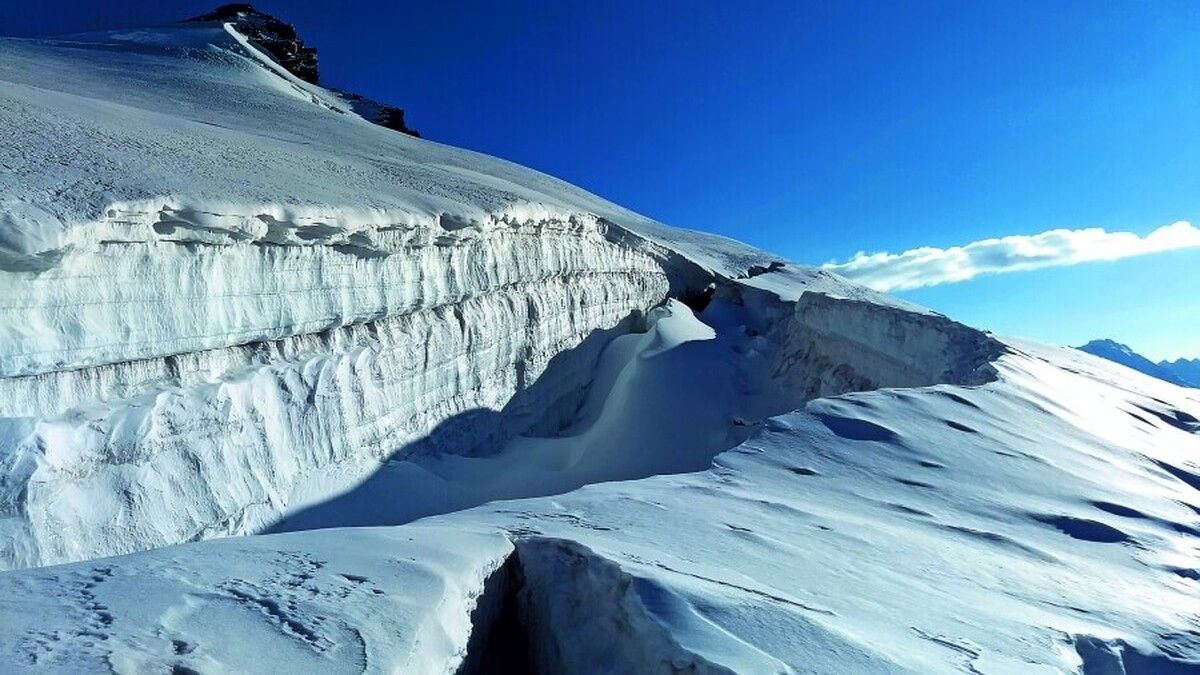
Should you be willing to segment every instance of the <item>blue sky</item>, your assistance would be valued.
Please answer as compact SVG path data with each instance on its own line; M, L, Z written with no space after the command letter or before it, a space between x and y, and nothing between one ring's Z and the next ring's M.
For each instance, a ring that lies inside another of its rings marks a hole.
M290 21L319 52L324 82L404 106L411 124L429 138L502 156L566 179L664 222L731 235L802 262L844 261L858 253L959 245L986 238L1093 227L1144 234L1180 219L1200 223L1200 3L1188 2L664 2L402 2L267 2L255 4ZM1006 333L1071 344L1110 336L1154 358L1200 355L1200 248L979 278L900 294L969 323ZM51 0L35 3L0 0L6 34L28 35L163 22L208 10L215 3L126 0L120 4Z

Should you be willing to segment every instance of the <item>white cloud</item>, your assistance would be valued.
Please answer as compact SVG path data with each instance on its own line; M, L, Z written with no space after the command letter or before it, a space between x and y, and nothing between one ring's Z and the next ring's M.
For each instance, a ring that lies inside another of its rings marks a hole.
M1131 232L1109 232L1101 228L1073 230L1059 229L1032 235L1017 235L983 240L948 248L921 247L898 253L859 253L845 263L827 263L823 267L863 284L883 291L906 290L968 280L980 275L1024 271L1096 261L1111 260L1200 246L1200 229L1187 222L1181 221L1157 229L1143 237Z

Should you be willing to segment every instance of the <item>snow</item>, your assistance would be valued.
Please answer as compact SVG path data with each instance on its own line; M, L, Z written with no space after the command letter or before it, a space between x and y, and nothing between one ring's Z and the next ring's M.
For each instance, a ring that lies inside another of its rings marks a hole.
M0 39L0 234L0 426L4 434L0 567L20 567L130 552L204 537L257 532L300 503L325 499L398 454L437 452L449 444L457 454L488 454L516 433L557 430L575 410L602 347L667 297L769 263L766 254L725 239L664 227L554 179L503 161L399 134L359 119L337 96L283 72L225 24L200 23L40 40ZM850 285L817 274L806 283L832 292Z
M493 659L531 659L545 669L573 672L1167 672L1200 669L1200 395L1081 352L989 335L939 315L723 238L666 227L527 168L387 130L359 118L342 97L289 75L228 25L203 23L37 40L0 39L0 567L0 661L20 671L473 672Z
M603 218L733 274L765 259L763 254L729 239L663 227L556 179L494 158L398 134L360 119L334 94L294 78L252 48L231 28L202 22L134 32L101 33L42 40L4 39L0 44L6 58L0 65L0 112L5 120L3 142L10 169L3 177L8 254L31 266L44 265L68 247L94 247L106 242L198 241L211 243L270 240L315 223L330 231L315 243L361 234L369 245L389 246L416 228L486 230L503 221L527 222L580 215ZM174 232L156 232L157 223L171 223ZM283 225L272 229L266 216Z
M196 672L283 671L452 673L463 659L471 629L469 617L488 576L504 561L513 546L501 536L413 526L409 531L349 529L325 533L318 542L295 536L257 537L217 540L199 551L178 547L73 566L30 571L26 576L4 575L5 593L0 602L6 637L1 648L6 667L57 672L167 672L182 666Z
M751 438L716 456L708 470L589 485L560 495L493 503L395 527L328 529L197 543L111 559L2 574L5 625L14 626L10 663L29 663L40 632L91 631L88 614L62 598L65 578L84 577L100 565L120 576L164 578L160 603L187 604L197 582L167 574L181 567L214 577L201 588L232 588L242 572L204 561L236 546L305 551L343 572L375 578L338 561L350 554L367 566L397 560L393 542L408 541L463 557L472 573L453 568L458 588L475 588L514 542L524 567L529 634L552 642L563 663L598 663L590 635L614 633L590 622L636 627L623 652L603 650L615 671L667 661L745 672L950 672L972 667L982 672L1070 672L1098 654L1127 654L1126 663L1197 662L1199 601L1196 563L1200 538L1200 437L1185 422L1200 414L1200 399L1176 387L1138 376L1083 354L1012 340L1011 351L996 362L998 379L986 384L887 389L823 398L754 425ZM204 668L201 656L171 655L169 640L139 642L135 636L161 633L190 644L212 644L207 626L171 623L136 593L113 594L101 602L113 618L94 645L121 658L161 659ZM590 428L623 426L599 421L614 403L627 402L620 375L718 341L729 326L719 319L706 329L676 304L654 324L667 330L637 336L641 354L614 341L602 361L625 361ZM356 599L323 606L325 652L282 629L269 613L244 612L236 616L238 631L289 641L311 671L350 641L332 626L378 627ZM675 395L662 386L623 408L624 423L645 432L640 406L670 405ZM428 663L456 662L462 639L440 643ZM248 657L221 665L257 673L264 661ZM418 594L409 605L416 616L441 610ZM454 540L472 532L499 542L482 548ZM258 558L248 564L261 577L280 566ZM197 602L204 611L229 599L210 593ZM380 670L405 665L380 655ZM471 604L463 600L454 610L463 622ZM415 628L392 625L405 640ZM342 545L342 537L360 537L355 546ZM556 442L575 447L571 435Z

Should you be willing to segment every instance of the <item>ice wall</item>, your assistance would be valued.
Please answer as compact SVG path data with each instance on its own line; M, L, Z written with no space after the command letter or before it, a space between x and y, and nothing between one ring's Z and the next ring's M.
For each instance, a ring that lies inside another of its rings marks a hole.
M997 375L992 363L1009 349L999 340L986 333L931 312L861 298L845 297L820 287L785 301L777 293L741 284L721 284L717 294L745 307L753 330L763 333L759 349L767 355L769 375L779 396L772 414L800 407L805 402L815 398L888 387L919 387L937 384L979 385L994 380Z
M3 350L6 378L0 378L0 430L4 444L0 565L19 567L99 557L214 536L251 533L270 523L294 501L294 488L303 483L310 499L335 494L386 460L417 452L479 453L517 432L550 431L573 414L591 377L592 366L608 338L636 327L641 313L664 299L669 285L662 264L646 250L612 240L599 220L578 218L552 222L505 224L487 231L448 233L370 256L338 246L246 243L199 245L164 241L112 244L68 255L50 271L0 274L5 293Z

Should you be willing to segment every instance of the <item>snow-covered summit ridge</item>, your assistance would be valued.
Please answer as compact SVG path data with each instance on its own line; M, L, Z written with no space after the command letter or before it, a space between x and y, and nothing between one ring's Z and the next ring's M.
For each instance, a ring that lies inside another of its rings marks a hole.
M7 169L0 177L4 197L0 225L6 267L52 265L65 249L96 246L106 242L160 241L152 226L161 221L187 222L170 241L257 241L267 218L299 228L314 223L346 234L415 227L438 229L484 228L499 220L567 219L582 215L608 220L621 227L681 244L709 263L718 251L732 274L771 261L754 249L717 237L668 229L546 175L472 152L417 140L364 124L340 96L293 75L228 22L210 21L52 38L0 39L0 116L5 132L0 138ZM138 165L136 175L123 168Z
M296 32L294 27L245 3L232 3L220 6L210 12L191 18L187 22L209 22L230 23L232 27L268 54L290 73L311 84L320 84L318 57L315 49L306 45Z
M1129 346L1110 339L1096 339L1076 348L1093 353L1103 350L1116 354L1123 354L1127 356L1137 356L1136 352Z

